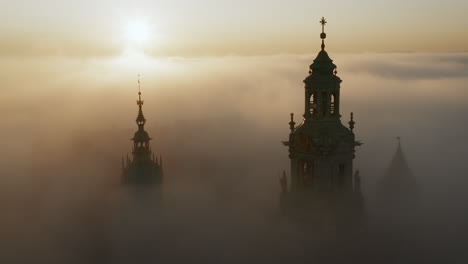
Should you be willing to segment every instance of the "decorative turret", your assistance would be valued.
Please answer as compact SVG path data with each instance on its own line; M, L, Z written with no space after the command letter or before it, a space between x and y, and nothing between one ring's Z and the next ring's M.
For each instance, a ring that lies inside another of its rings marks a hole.
M295 128L295 124L296 124L294 121L294 113L292 113L290 114L291 118L289 123L291 132L292 134Z
M355 125L353 113L352 111L350 114L350 121L348 122L350 131L353 132L353 130Z
M138 128L131 140L133 141L132 160L127 157L127 167L123 167L123 178L124 182L142 183L157 182L161 182L163 174L162 169L162 163L158 164L157 160L154 159L154 154L151 149L149 142L151 139L145 130L144 127L146 123L142 108L144 102L141 97L140 76L138 76L138 97L137 104L139 109L136 121Z

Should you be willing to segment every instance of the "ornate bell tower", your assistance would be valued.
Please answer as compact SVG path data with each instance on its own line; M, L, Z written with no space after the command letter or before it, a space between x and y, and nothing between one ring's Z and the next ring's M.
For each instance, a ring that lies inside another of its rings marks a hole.
M293 192L301 190L309 190L313 192L327 191L332 192L351 192L359 186L353 186L353 160L355 156L355 147L361 144L355 140L354 129L353 112L349 124L349 128L345 127L340 121L340 85L342 81L337 75L337 68L325 50L325 42L326 34L324 30L326 21L323 17L320 21L322 28L320 36L322 40L321 49L314 61L310 66L309 75L304 79L305 87L304 115L302 121L297 127L292 112L291 115L289 140L283 143L289 147L289 156L291 163L291 176L289 189L285 180L281 181L284 192ZM354 180L358 182L359 178Z
M140 79L138 79L138 90L139 88L137 104L139 109L136 121L138 128L131 140L133 141L132 160L127 157L125 166L123 157L122 159L122 178L125 183L161 183L163 175L162 164L162 156L158 161L157 157L155 160L154 154L151 149L149 142L151 139L144 128L146 120L143 114L142 107L144 102L141 98Z
M365 222L364 204L361 192L359 172L353 172L353 160L355 156L355 147L362 143L355 142L353 112L347 128L341 123L340 106L340 86L342 81L337 75L336 67L325 50L325 40L326 36L324 29L326 22L323 17L320 21L322 28L320 36L322 40L321 49L314 61L310 66L309 75L304 79L305 87L304 113L302 122L296 126L292 112L289 124L290 132L288 141L283 142L289 149L290 165L291 169L289 182L285 171L280 179L282 189L281 200L281 206L287 214L302 222L297 226L303 230L311 228L317 237L333 235L359 235L364 228Z

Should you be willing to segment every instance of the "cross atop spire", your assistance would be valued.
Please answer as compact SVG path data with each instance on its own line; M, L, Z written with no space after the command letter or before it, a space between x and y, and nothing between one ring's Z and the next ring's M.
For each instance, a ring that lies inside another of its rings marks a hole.
M322 26L322 33L324 33L324 26L325 26L327 22L323 16L322 19L319 21Z
M320 36L322 40L322 44L321 47L323 51L325 47L324 40L326 38L326 34L324 30L324 28L327 22L325 18L323 16L322 18L319 22L322 26L322 34L321 32Z

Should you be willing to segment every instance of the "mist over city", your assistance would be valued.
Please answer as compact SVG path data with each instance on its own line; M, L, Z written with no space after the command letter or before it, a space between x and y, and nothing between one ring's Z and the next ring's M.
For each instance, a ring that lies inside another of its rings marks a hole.
M137 191L120 186L120 159L131 151L130 139L135 129L137 86L136 75L117 80L121 72L105 68L107 61L83 61L79 67L74 59L63 59L66 65L75 68L73 74L52 82L52 75L62 75L62 67L33 67L39 63L33 60L16 67L25 74L38 77L15 80L7 75L1 77L9 82L2 91L3 146L1 179L3 252L6 261L44 261L62 263L84 262L101 258L115 264L136 259L144 260L230 262L309 260L339 261L347 256L362 260L381 261L375 252L380 250L393 257L411 261L442 261L451 255L454 261L465 258L466 221L465 162L467 143L462 139L468 125L464 122L468 57L464 54L338 54L333 57L342 79L342 122L348 122L348 112L354 111L357 140L365 143L356 150L355 168L361 173L365 205L371 228L366 236L376 239L363 248L349 249L357 242L321 242L312 234L308 235L281 215L279 207L280 188L279 177L288 168L287 149L279 142L287 138L289 112L295 112L297 120L303 115L301 82L314 55L291 56L203 58L196 60L175 59L166 62L176 70L169 74L157 69L147 69L141 73L144 110L154 152L163 157L165 177L161 190ZM384 175L397 148L396 137L400 137L403 151L420 189L418 223L402 233L413 237L394 244L374 235L387 227L387 223L375 226L373 220L378 209L375 200L378 182ZM89 70L96 63L98 70ZM84 87L77 91L70 87ZM408 69L402 72L398 66Z
M465 263L468 259L467 158L468 60L464 3L439 4L431 1L387 4L360 0L360 8L340 0L334 4L296 0L288 4L261 0L232 3L225 1L177 1L97 2L29 4L35 8L26 8L27 1L2 3L0 58L0 242L0 263ZM451 13L451 28L446 20L435 24L434 20Z

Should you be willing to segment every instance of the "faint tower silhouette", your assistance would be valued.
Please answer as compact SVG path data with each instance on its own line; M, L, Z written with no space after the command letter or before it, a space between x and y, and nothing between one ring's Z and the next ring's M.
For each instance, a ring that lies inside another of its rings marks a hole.
M141 98L140 77L138 75L138 97L137 104L139 108L138 114L136 120L138 126L138 130L135 133L132 139L133 143L132 158L130 159L127 154L126 161L122 156L122 179L124 183L139 184L161 183L163 178L162 156L160 156L158 161L151 149L149 142L151 139L145 130L144 127L146 120L143 114L142 107L144 102Z
M339 219L345 212L352 213L363 211L363 201L361 193L359 172L355 173L353 178L353 160L355 156L355 147L362 144L356 140L353 131L355 123L352 112L348 128L341 123L340 116L340 86L341 80L337 75L337 68L325 50L325 42L326 34L324 30L326 21L323 17L320 21L322 28L320 36L322 40L321 49L314 61L310 66L309 74L305 79L305 92L304 113L302 122L297 126L292 112L289 124L290 132L288 141L282 143L289 147L289 154L291 170L289 189L285 190L288 185L283 178L281 186L283 190L281 198L282 204L288 208L297 208L301 211L308 211L312 214L321 215L322 219L328 218L329 223L342 220L351 222L350 218ZM310 206L316 208L311 210ZM328 212L323 211L327 208Z
M395 153L386 171L378 184L377 195L377 200L379 211L389 211L386 213L393 214L398 211L402 213L409 211L413 212L418 206L419 198L419 187L406 159L401 146L401 141L400 137L397 137L398 143Z

